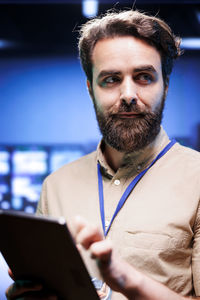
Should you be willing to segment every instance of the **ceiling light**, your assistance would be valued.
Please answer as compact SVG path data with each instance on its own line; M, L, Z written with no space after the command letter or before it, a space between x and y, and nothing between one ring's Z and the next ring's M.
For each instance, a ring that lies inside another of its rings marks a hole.
M82 5L82 12L84 16L88 18L95 17L98 13L98 0L83 0Z
M197 50L199 49L200 51L200 38L183 38L181 42L181 48L186 49Z

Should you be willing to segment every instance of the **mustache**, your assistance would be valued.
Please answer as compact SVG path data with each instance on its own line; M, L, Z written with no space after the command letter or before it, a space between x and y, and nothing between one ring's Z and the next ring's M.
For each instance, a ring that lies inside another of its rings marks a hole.
M150 110L144 109L146 110L141 110L141 108L136 104L138 103L131 103L129 104L125 102L122 102L120 105L120 106L117 111L114 112L113 110L111 113L113 115L117 115L119 113L125 113L123 112L132 113L130 112L139 114L144 115L150 112L148 111Z

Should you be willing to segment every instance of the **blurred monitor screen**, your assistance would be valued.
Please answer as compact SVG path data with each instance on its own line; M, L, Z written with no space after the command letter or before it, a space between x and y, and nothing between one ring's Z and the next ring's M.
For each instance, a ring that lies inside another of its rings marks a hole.
M0 146L0 209L4 209L25 211L29 213L34 213L39 199L43 181L47 175L61 167L65 164L75 160L87 153L82 146L78 145L39 146L30 146L32 145L20 146Z
M20 150L14 150L12 156L13 170L13 174L23 175L22 174L36 175L41 174L39 175L44 175L48 173L47 162L48 155L47 151L43 150L39 150L24 149Z
M84 153L82 149L67 149L53 149L50 153L50 172L54 172L55 171L64 165L73 161L79 158L84 155Z
M0 176L5 175L9 175L10 171L10 154L8 149L4 148L0 148Z

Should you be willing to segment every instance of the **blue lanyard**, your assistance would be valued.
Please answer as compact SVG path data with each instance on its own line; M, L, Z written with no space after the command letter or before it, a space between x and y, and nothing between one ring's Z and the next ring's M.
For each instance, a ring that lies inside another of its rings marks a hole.
M150 168L154 165L156 161L160 159L176 142L175 140L171 140L165 147L157 156L151 163L148 167L138 174L128 186L119 201L115 211L109 225L107 229L105 227L105 220L104 203L103 186L103 182L101 172L101 167L99 163L97 164L98 180L99 201L101 217L102 225L104 233L105 237L106 236L116 216L124 204L129 195L139 181Z

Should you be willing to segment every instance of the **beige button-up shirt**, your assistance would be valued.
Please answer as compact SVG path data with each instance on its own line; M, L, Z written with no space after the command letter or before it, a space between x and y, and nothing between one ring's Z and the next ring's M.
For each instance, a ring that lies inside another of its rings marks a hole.
M170 150L151 167L138 183L117 215L108 233L121 257L128 261L133 266L177 292L183 295L195 295L200 296L200 174L200 153L176 143ZM72 232L71 222L73 218L77 214L102 227L99 205L97 170L97 162L99 161L102 170L106 227L109 224L119 200L126 188L136 175L147 167L163 148L168 144L169 140L162 128L155 141L141 151L125 155L123 165L115 172L107 165L103 153L103 146L102 142L96 151L82 158L63 167L49 176L45 180L40 201L38 207L38 213L54 216L64 216ZM96 272L93 264L86 259L87 266L92 276ZM114 299L124 299L120 295Z

